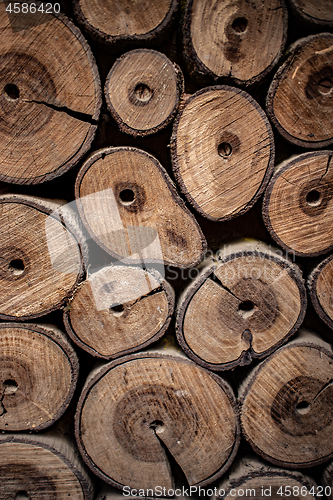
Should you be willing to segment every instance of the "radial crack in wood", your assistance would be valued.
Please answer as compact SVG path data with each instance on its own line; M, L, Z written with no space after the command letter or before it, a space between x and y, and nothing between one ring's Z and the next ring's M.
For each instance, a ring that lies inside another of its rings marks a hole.
M87 280L79 286L64 311L64 320L67 331L73 341L92 355L107 359L111 359L143 348L162 337L170 322L174 307L174 293L170 285L156 272L149 272L139 268L118 265L101 269L96 273L90 274Z
M201 261L206 247L206 241L197 222L177 193L171 180L156 158L142 150L128 147L104 148L92 154L82 167L76 181L75 194L82 219L93 239L111 255L123 262L133 264L139 264L146 268L146 263L164 263L179 267L191 267Z
M78 162L89 149L96 131L101 105L101 91L98 71L91 50L77 27L61 14L55 16L38 12L34 15L36 22L31 26L31 16L26 16L26 27L17 32L13 30L6 12L6 4L2 2L0 6L0 24L1 28L0 57L0 180L11 183L26 184L34 184L51 179L65 172ZM23 13L20 18L24 24L25 17ZM43 22L43 15L48 19Z
M112 67L107 77L104 89L108 108L122 131L135 136L142 136L154 133L164 128L173 118L177 110L184 83L181 69L177 67L163 54L154 50L138 49L126 53L119 58Z
M331 222L333 210L332 198L333 188L333 172L332 151L320 151L311 153L305 153L292 158L281 164L273 176L266 190L263 205L263 218L267 228L277 243L291 253L306 257L319 255L330 251L333 247L333 230Z
M250 363L253 358L264 358L288 339L299 327L304 319L307 301L303 278L299 268L263 243L255 242L250 243L242 242L229 245L219 252L218 263L206 265L197 279L187 287L179 299L176 318L176 330L178 341L188 356L205 367L215 370L224 370Z
M320 33L299 40L289 48L287 60L281 65L273 79L268 92L266 102L267 113L281 135L289 141L300 146L310 148L320 148L333 143L333 102L332 98L333 92L333 33Z
M269 0L264 2L260 0L226 0L222 2L218 0L188 0L185 9L183 32L185 59L191 76L204 77L216 80L221 77L230 79L241 85L248 85L258 81L264 77L277 62L282 53L286 39L287 29L287 11L284 1L278 0Z
M311 467L324 462L333 456L333 449L331 437L333 426L332 414L333 400L333 359L331 347L316 336L304 332L298 338L278 350L261 363L247 378L240 390L241 420L244 435L256 452L272 463L292 468Z
M158 487L173 488L173 480L165 447L183 471L190 485L205 485L213 481L225 471L232 461L238 447L238 431L237 414L231 389L223 380L208 372L181 356L170 356L157 352L123 357L97 370L89 377L81 395L76 414L75 433L82 456L93 472L108 483L120 488L126 486L145 489Z
M234 87L224 86L216 86L202 89L186 100L174 124L171 142L172 161L174 173L182 191L193 206L201 215L215 221L227 220L242 214L251 208L263 192L273 171L274 159L274 141L271 127L265 114L258 104L249 94Z

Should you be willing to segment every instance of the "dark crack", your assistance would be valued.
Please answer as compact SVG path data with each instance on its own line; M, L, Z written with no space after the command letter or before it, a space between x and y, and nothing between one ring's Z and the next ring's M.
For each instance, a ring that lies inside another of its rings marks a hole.
M70 109L65 106L59 106L49 103L43 101L31 100L26 100L22 99L23 101L31 103L41 104L54 110L59 112L63 112L72 117L81 121L92 124L93 125L98 125L99 122L96 120L89 114L84 113L76 111Z
M315 397L314 396L313 402L329 387L333 384L333 379L330 379L320 390Z
M211 274L209 278L216 283L222 288L237 299L240 303L241 302L243 301L238 297L227 287L221 282L214 273L212 274Z

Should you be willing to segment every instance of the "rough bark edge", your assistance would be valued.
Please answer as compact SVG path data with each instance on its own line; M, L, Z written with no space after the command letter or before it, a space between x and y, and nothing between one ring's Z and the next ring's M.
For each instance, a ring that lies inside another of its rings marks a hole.
M67 207L67 214L70 218L70 225L65 224L61 217L52 216L56 220L71 234L77 243L80 255L81 265L80 271L73 286L66 294L62 300L47 310L27 316L23 316L19 317L2 314L0 312L0 319L8 321L29 321L38 318L63 307L69 299L75 289L84 278L86 271L86 264L88 261L88 248L82 231L80 222L75 213L71 209ZM0 207L2 203L14 203L26 205L31 207L46 215L50 216L59 205L51 201L28 195L21 195L10 194L0 196Z
M9 328L12 329L20 329L27 330L43 335L60 347L67 359L71 368L71 382L69 391L60 408L49 421L34 427L24 427L16 431L12 430L8 431L14 433L24 431L39 431L51 426L62 416L68 407L73 397L76 388L79 372L79 360L75 351L62 332L49 328L45 328L41 325L28 323L24 324L12 322L14 323L0 323L0 330Z
M333 330L333 321L330 317L324 310L319 301L317 294L317 281L322 271L326 266L326 265L330 263L333 258L333 253L312 270L311 274L308 276L307 285L311 301L316 312L321 319Z
M324 488L328 486L329 487L331 488L331 495L325 497L331 500L333 497L333 492L332 488L333 478L333 461L332 461L328 463L323 472L321 477Z
M281 175L298 163L309 158L325 155L333 156L333 151L325 150L320 151L316 151L304 153L293 157L281 164L273 175L266 189L263 200L262 209L262 216L265 225L270 234L277 244L289 252L296 256L305 257L315 257L330 252L333 248L333 244L330 246L318 252L299 252L286 245L279 237L274 230L272 226L269 214L269 210L270 198L276 182Z
M73 24L71 20L61 13L57 14L52 11L53 16L61 21L78 40L82 47L90 66L95 88L95 109L93 114L91 117L91 124L88 132L82 144L72 157L51 172L36 177L22 178L11 177L4 175L0 175L0 181L12 184L31 185L39 184L51 180L60 176L67 172L78 163L81 159L89 150L96 133L102 104L102 92L99 71L93 54L90 47L78 27Z
M197 80L202 86L211 83L215 84L221 82L225 82L243 87L250 87L264 79L278 63L283 53L287 39L288 17L288 11L286 5L285 0L280 0L281 7L283 11L283 36L280 48L272 62L267 68L257 75L248 80L240 80L231 76L217 76L210 70L206 66L198 57L192 43L191 30L192 6L194 0L187 0L184 11L182 20L183 34L183 38L182 42L183 46L183 57L186 68L191 77Z
M58 433L54 431L52 431L41 435L23 434L0 434L0 446L4 443L15 443L28 444L41 447L51 452L64 462L65 464L77 478L81 486L84 497L84 500L93 500L94 488L85 466L75 447L75 443L70 441L64 436L60 437Z
M249 349L242 352L240 356L235 360L225 363L211 363L206 361L201 358L190 348L185 339L183 332L183 324L185 315L190 302L195 294L210 275L218 268L218 264L204 269L196 281L191 284L180 298L178 302L176 314L176 332L177 340L187 356L206 369L217 371L223 371L233 369L238 366L242 366L247 365L256 359L261 359L270 355L289 340L290 337L298 330L304 319L307 306L307 296L303 278L300 269L295 264L291 264L288 260L282 257L277 254L259 251L245 251L240 250L229 254L223 259L219 260L219 263L225 263L243 256L254 256L260 258L266 258L275 262L282 268L287 270L289 275L296 284L299 291L300 299L300 312L296 321L293 326L286 335L270 348L261 353L257 353L252 349L252 341Z
M80 5L80 0L72 0L74 15L77 21L87 34L98 42L110 47L121 44L126 47L136 44L136 45L143 44L148 44L156 42L161 38L162 40L168 30L175 20L178 10L178 6L179 0L171 0L170 7L166 15L159 25L152 30L142 35L132 35L130 36L126 35L112 36L107 34L90 24L83 14Z
M154 134L165 128L173 119L177 112L181 96L184 91L184 77L181 68L176 64L171 62L166 55L155 50L142 48L143 49L136 49L125 53L117 59L111 68L107 76L104 88L104 93L108 110L113 118L116 122L121 132L131 135L134 137L143 137ZM175 98L175 103L172 111L166 119L158 125L147 130L135 129L126 124L115 110L110 99L108 91L109 84L114 70L129 53L133 53L136 52L146 52L153 53L163 58L168 64L172 66L175 75L177 91Z
M175 294L173 289L169 283L165 280L155 271L154 275L150 270L144 270L145 273L153 274L153 277L157 279L159 283L160 291L163 291L166 297L168 306L168 312L166 320L158 332L157 332L148 340L131 348L117 352L117 353L109 355L103 355L89 345L82 341L76 333L74 328L72 325L70 317L70 304L80 289L81 286L77 287L65 308L64 307L63 319L66 331L73 342L81 348L93 356L106 360L110 360L118 358L118 357L133 353L148 346L152 343L157 341L163 336L169 325L174 311L175 299Z
M290 8L293 14L297 16L301 20L305 22L310 26L308 27L328 27L328 28L333 26L333 19L332 21L328 21L318 18L313 17L303 11L295 2L295 0L288 0Z
M233 446L228 458L219 471L216 471L213 475L198 483L193 484L192 486L206 486L222 476L232 463L237 453L240 442L241 435L239 417L239 411L234 393L229 383L214 373L210 372L188 359L182 356L165 354L160 352L148 352L150 351L125 356L111 362L96 367L88 377L81 393L78 403L75 415L75 436L79 450L84 461L93 472L97 476L108 484L122 490L124 485L115 481L101 471L87 453L81 439L81 414L85 401L94 385L106 374L112 369L119 365L135 360L149 358L172 360L192 365L198 369L207 373L220 387L227 397L230 404L234 412L235 422L235 434Z
M333 455L333 451L327 456L305 463L300 463L286 462L274 459L261 450L248 436L244 428L242 417L242 408L248 393L252 387L257 375L266 364L275 356L279 354L282 350L286 350L295 346L314 348L322 352L331 358L333 358L333 354L331 346L321 339L316 333L301 328L298 333L297 337L271 354L271 355L260 363L252 370L241 384L239 388L238 405L239 405L240 423L243 436L253 449L258 455L274 465L280 467L286 467L290 469L308 468L319 465L330 459Z
M139 153L149 158L154 164L156 168L162 176L167 188L168 188L174 201L186 214L191 220L198 232L198 236L201 242L201 249L200 256L196 261L186 265L178 266L173 262L163 260L151 259L144 260L148 263L170 265L179 268L189 268L195 266L202 260L207 249L207 243L204 235L199 225L194 216L189 210L182 199L177 192L175 185L164 168L157 159L149 153L139 148L128 146L119 146L117 147L106 147L93 152L82 166L77 176L75 183L75 196L80 216L84 225L95 242L110 255L123 263L131 265L142 264L142 261L122 257L108 249L93 233L86 219L80 201L80 188L82 180L89 169L95 162L106 155L121 151L131 151Z
M333 136L329 139L321 141L303 141L289 134L280 124L275 116L273 106L275 95L280 83L288 73L290 68L293 63L295 58L302 52L303 47L317 39L328 37L332 38L332 44L333 42L333 33L326 32L312 35L299 39L288 48L285 55L286 59L276 72L270 85L266 98L266 103L265 105L267 114L274 126L281 136L291 143L304 148L320 148L328 146L333 143Z
M208 87L198 91L187 99L181 107L179 112L174 122L172 134L170 141L170 146L172 165L175 178L182 192L193 207L197 212L208 220L217 221L227 221L242 215L252 208L264 191L274 171L275 151L275 146L273 132L269 121L264 111L254 99L246 92L238 88L225 85L217 85ZM257 191L252 198L248 201L247 205L235 213L222 217L214 217L206 213L193 198L187 189L179 171L180 167L177 160L177 138L178 126L183 114L184 110L188 104L197 97L207 92L215 91L216 90L221 90L233 92L242 96L255 108L264 122L270 141L270 155L265 174Z

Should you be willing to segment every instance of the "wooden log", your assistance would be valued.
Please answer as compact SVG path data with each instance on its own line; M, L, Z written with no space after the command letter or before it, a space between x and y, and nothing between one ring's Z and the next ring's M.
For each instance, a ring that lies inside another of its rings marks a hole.
M294 43L289 49L287 59L280 67L275 75L268 91L266 103L267 113L280 134L290 142L303 147L312 148L320 148L333 143L333 106L331 97L333 85L333 33L321 33L303 38Z
M299 472L270 466L254 455L245 455L234 462L226 475L216 486L212 500L233 499L238 500L243 497L258 498L263 498L266 496L275 499L286 496L295 499L304 498L304 500L313 500L319 488L313 479Z
M315 2L312 0L289 0L290 5L294 12L304 20L313 25L318 25L333 26L333 12L332 7L327 0L319 0Z
M30 324L8 323L0 323L0 431L8 431L41 430L51 425L58 420L67 408L71 400L75 389L78 376L79 364L77 356L63 333L54 327L48 327Z
M78 223L75 217L69 209L65 207L60 209L58 203L31 196L15 195L2 195L0 199L0 222L2 230L0 241L0 318L21 321L39 317L61 307L67 300L77 285L83 278L85 269L86 249ZM60 217L66 217L66 225Z
M331 197L333 182L333 172L332 151L319 151L310 153L305 153L292 158L281 164L270 181L266 191L263 203L263 219L272 236L279 245L296 255L307 257L321 255L333 249L332 227L331 221L333 208Z
M281 252L272 250L268 245L256 241L250 242L242 241L226 246L218 252L219 257L217 263L207 263L196 280L187 287L179 299L176 317L176 330L178 342L189 357L206 368L217 370L231 369L238 365L248 364L255 358L264 358L289 339L292 334L298 329L304 318L307 304L306 292L300 269L285 258L281 256Z
M332 500L333 498L333 461L330 461L326 467L325 468L322 475L322 488L323 488L320 492L320 493L325 495L328 500Z
M193 77L199 77L212 80L223 78L234 81L237 85L250 85L259 81L268 73L277 62L281 55L286 40L287 28L287 10L283 0L270 0L263 2L259 0L253 0L249 2L242 0L220 2L211 0L187 0L184 17L184 53L189 73Z
M184 84L183 75L181 69L175 65L163 54L154 50L144 49L136 49L122 55L114 64L108 74L105 85L105 95L108 108L119 127L124 132L136 136L143 136L152 134L166 127L175 116Z
M72 442L68 442L64 437L55 432L43 435L15 434L8 434L0 435L0 498L5 499L25 500L32 499L64 500L70 497L79 500L93 500L93 486L88 474Z
M74 13L77 20L88 34L97 40L107 44L117 44L128 45L150 43L164 38L175 18L178 8L178 0L151 1L146 0L138 2L134 0L126 0L120 2L116 0L107 0L102 3L95 0L73 0Z
M333 307L331 293L333 282L333 255L330 255L316 266L309 275L307 283L311 300L316 311L320 318L333 330Z
M234 87L221 86L203 88L187 99L175 122L171 142L172 160L175 177L188 200L201 215L215 221L227 220L242 214L251 208L263 192L272 173L274 162L274 143L272 130L266 115L254 99L247 93Z
M106 359L111 359L143 348L162 337L170 322L174 308L174 292L171 286L156 272L149 272L140 268L118 265L104 268L95 273L89 275L88 279L79 286L64 311L64 321L67 332L74 342L92 355Z
M35 184L49 180L62 174L76 164L89 149L97 128L101 102L101 91L98 71L92 52L79 30L64 16L37 13L26 17L26 25L18 32L13 32L8 16L5 10L7 4L1 2L0 7L0 25L2 34L0 44L1 55L0 66L0 118L1 122L0 137L0 181L22 184ZM48 22L43 22L43 16L47 16ZM21 14L20 18L24 22L25 14Z
M142 150L130 147L103 148L92 154L82 167L76 180L75 194L82 219L93 239L108 253L121 261L131 264L154 263L164 263L179 267L191 267L201 261L206 248L206 241L197 222L178 195L170 178L156 158Z
M333 359L331 346L315 335L304 332L298 338L277 350L250 373L239 392L241 408L241 424L244 435L254 450L271 463L291 468L304 468L323 463L333 456L332 432L333 428L332 414L333 396Z
M239 442L237 412L232 391L228 384L215 375L194 364L182 355L168 355L169 347L161 350L126 356L107 364L91 374L82 392L77 409L75 423L75 433L81 454L94 473L106 482L121 489L125 486L138 489L152 497L151 490L158 486L167 489L174 487L169 458L170 454L185 474L188 485L205 485L215 480L229 467L236 453Z

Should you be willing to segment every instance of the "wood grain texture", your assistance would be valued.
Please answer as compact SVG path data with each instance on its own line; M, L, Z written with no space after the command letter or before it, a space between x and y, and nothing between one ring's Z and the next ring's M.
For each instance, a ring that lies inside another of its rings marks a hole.
M14 499L19 500L29 499L40 500L64 500L70 497L76 500L93 500L93 486L88 474L77 452L74 452L74 443L68 441L62 436L54 432L46 435L12 434L0 435L0 498L4 500Z
M180 297L177 305L176 324L177 338L181 346L189 357L203 366L215 370L225 370L250 363L253 358L262 358L268 355L288 339L300 326L304 318L307 303L305 286L300 269L268 246L260 242L248 242L244 241L227 246L219 252L219 258L215 264L207 264L197 279L189 285Z
M259 458L260 457L254 455L244 455L235 460L232 466L227 473L216 486L217 491L222 493L212 496L212 500L233 499L239 500L244 496L262 500L267 496L275 500L284 495L288 496L288 487L291 492L290 497L296 500L302 498L309 500L313 499L313 495L309 493L312 487L313 491L317 491L317 485L313 479L299 472L270 466Z
M274 142L271 127L265 114L255 100L247 93L234 87L224 86L215 86L202 89L187 99L174 124L171 145L173 168L176 179L188 200L199 213L208 219L218 221L227 220L242 214L252 207L264 190L273 171L274 159Z
M304 332L298 338L276 351L251 372L239 391L241 410L241 424L244 435L256 452L270 462L289 468L304 468L323 463L333 456L333 449L331 437L333 425L332 418L333 359L331 346L315 335Z
M134 0L73 0L74 13L78 21L87 32L94 38L107 44L133 42L140 43L151 42L163 35L173 21L176 15L178 7L178 0L165 0L161 1L155 0L145 0L138 2Z
M177 110L184 83L182 72L180 68L174 64L163 54L154 50L144 49L136 49L124 54L115 62L107 76L104 91L108 108L119 127L124 132L136 136L143 136L152 134L166 127L174 117Z
M333 143L333 101L332 97L333 81L333 33L319 33L297 41L288 49L288 57L278 70L273 79L268 92L266 102L267 113L280 134L289 141L300 146L310 148L321 148Z
M322 483L325 489L325 495L328 500L332 500L333 496L333 461L330 461L326 467L325 465L325 467L322 474Z
M0 122L0 180L11 183L26 184L34 184L46 181L62 174L76 164L89 149L96 131L101 105L101 91L98 71L91 50L79 30L64 15L51 16L51 20L43 23L43 14L36 13L31 27L31 16L27 16L26 26L19 31L13 31L5 9L6 5L2 2L0 6L0 30L1 34L0 49Z
M333 238L331 221L333 208L332 202L333 172L332 151L319 151L295 156L280 165L270 181L265 193L263 205L263 219L272 236L279 245L296 255L311 257L323 254L333 249Z
M187 63L188 70L192 77L207 77L215 81L221 78L231 80L240 85L250 85L262 79L277 62L281 55L286 40L287 24L287 10L283 0L269 0L264 2L260 0L228 0L221 2L217 0L187 0L184 17L183 30L185 59Z
M182 356L172 356L156 351L123 357L96 370L89 378L80 397L76 414L75 433L82 456L94 473L108 483L122 489L123 485L146 490L157 486L169 488L173 487L173 478L166 449L182 469L189 485L206 485L213 481L227 469L234 458L239 442L237 414L232 391L223 380L201 368Z
M63 333L53 327L52 329L32 324L0 323L0 332L0 431L8 431L41 430L51 425L60 418L70 403L75 389L78 376L79 364L76 354Z
M289 0L290 5L294 10L299 15L305 20L316 25L333 26L333 11L332 6L330 0L319 0L315 2L312 0Z
M319 317L333 330L333 302L332 298L333 276L333 255L330 255L316 266L309 275L307 283L312 303Z
M102 149L92 154L82 167L76 181L75 194L82 219L93 239L111 255L123 262L131 264L141 264L146 262L170 264L179 267L191 267L201 261L206 247L206 241L196 220L186 207L165 170L153 156L137 148L123 147Z
M104 268L95 273L89 275L88 279L80 285L64 310L64 321L67 332L75 343L94 356L106 359L111 359L143 348L162 337L170 322L174 307L174 292L170 285L156 272L150 272L134 267L118 265Z
M53 203L36 197L19 195L1 195L0 200L0 222L2 230L0 240L0 318L10 320L27 320L41 316L58 308L65 303L75 287L83 278L85 269L86 249L78 223L71 211L65 208L60 210L66 211L66 226L62 223L55 211L59 207L59 203Z

